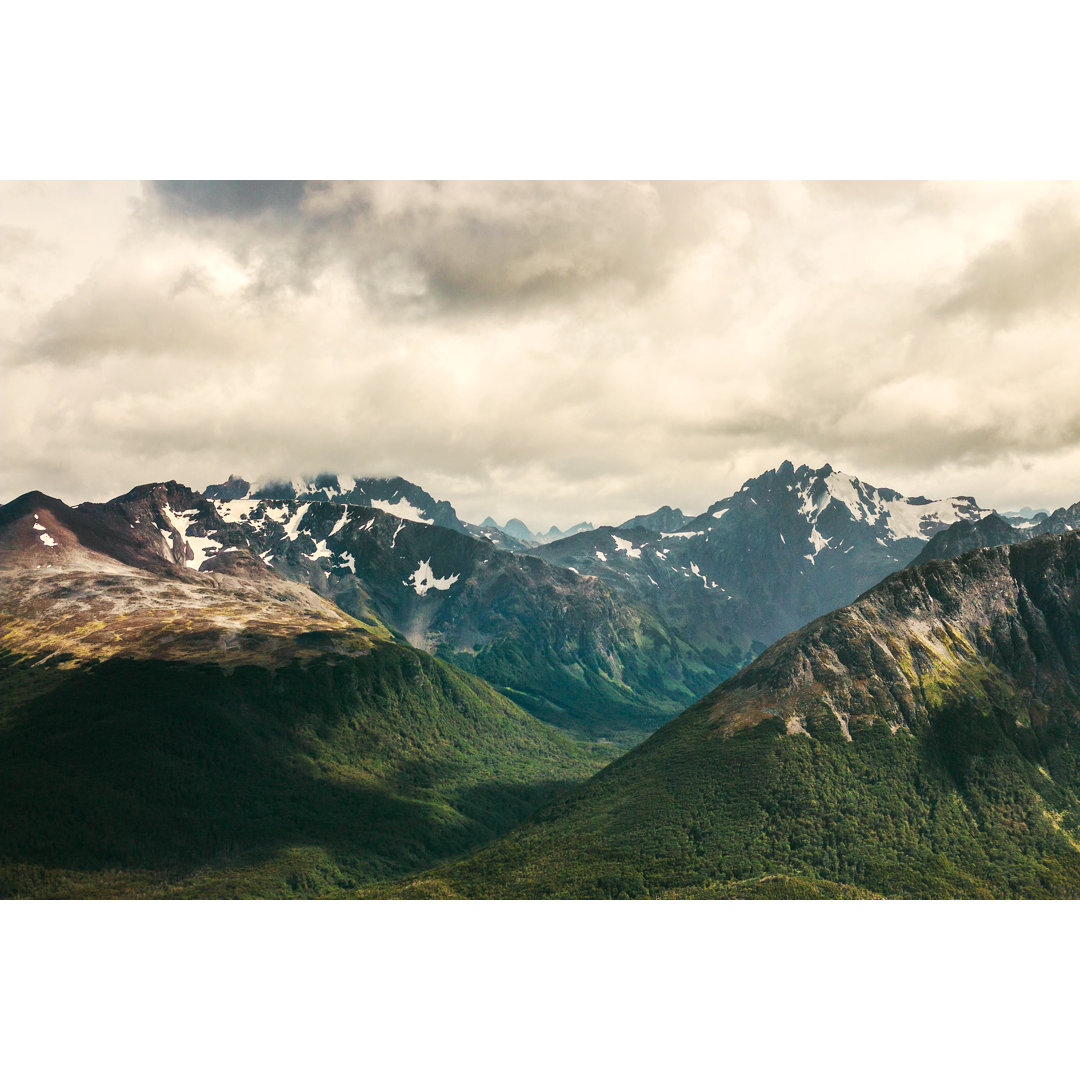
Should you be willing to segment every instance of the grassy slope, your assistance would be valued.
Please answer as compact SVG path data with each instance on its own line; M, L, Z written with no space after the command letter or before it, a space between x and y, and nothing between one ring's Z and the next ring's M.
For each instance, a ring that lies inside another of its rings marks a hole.
M0 896L263 896L330 895L372 880L421 868L491 840L610 757L552 731L480 682L418 651L384 643L366 654L299 659L279 668L116 658L91 667L33 669L5 661L0 745Z

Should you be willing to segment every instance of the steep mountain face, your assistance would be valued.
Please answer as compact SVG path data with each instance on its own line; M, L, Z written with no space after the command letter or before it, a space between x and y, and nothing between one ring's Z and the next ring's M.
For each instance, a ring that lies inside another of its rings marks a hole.
M0 896L157 895L323 895L389 874L421 868L492 838L610 757L565 737L532 717L478 679L398 642L372 614L357 620L299 583L283 579L248 550L244 528L221 519L208 501L174 483L142 487L109 504L73 507L33 492L0 510Z
M934 502L924 498L906 498L888 488L876 488L825 466L817 470L787 463L746 482L741 489L674 531L607 527L547 546L536 553L546 560L596 577L656 609L665 620L700 647L726 649L732 642L738 651L753 653L814 617L850 601L883 577L908 563L933 535L955 521L977 521L986 514L969 496Z
M458 517L452 505L446 501L437 501L421 487L400 477L384 478L339 477L334 474L321 474L316 477L267 482L255 487L233 475L223 485L211 485L205 489L205 496L221 501L244 499L264 499L299 502L325 502L373 507L407 520L437 524L463 533L469 529Z
M1059 508L1046 519L1034 521L1030 529L1026 529L1028 535L1039 535L1060 534L1080 529L1080 501L1067 508Z
M38 492L29 492L0 509L0 556L6 566L33 569L94 567L101 557L129 566L152 569L159 573L204 569L233 576L266 576L267 570L249 551L244 530L220 519L209 500L173 482L138 487L106 504L85 503L74 508Z
M63 667L133 655L141 659L199 660L208 655L223 663L242 657L294 656L301 644L329 631L354 630L389 642L390 634L372 615L359 622L306 588L278 577L248 551L245 537L217 518L209 502L173 483L138 488L113 503L72 507L33 491L0 510L0 595L4 619L0 647L5 653Z
M555 806L480 853L387 892L411 895L524 896L830 896L844 889L885 896L1080 896L1080 535L1070 533L972 553L894 574L848 607L818 619L767 650L758 660Z
M1051 515L1042 513L1036 518L1008 520L996 514L991 514L977 522L959 521L937 534L915 558L910 565L921 565L934 559L947 559L975 549L1017 543L1037 536L1063 534L1080 528L1080 501L1068 508L1060 508Z
M404 520L372 508L324 502L283 502L276 500L233 500L214 503L218 516L243 528L254 551L281 575L307 584L358 617L371 610L416 646L431 651L484 678L540 718L592 737L628 739L628 733L652 730L715 683L715 672L707 657L671 631L652 610L635 606L601 583L536 559L500 551L488 542L433 525Z

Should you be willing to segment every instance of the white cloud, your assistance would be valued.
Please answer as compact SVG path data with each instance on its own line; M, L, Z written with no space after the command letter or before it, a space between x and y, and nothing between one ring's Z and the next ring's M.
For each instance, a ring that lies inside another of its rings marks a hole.
M224 199L188 191L182 204L148 187L4 185L0 214L6 246L0 302L5 305L1 498L35 486L70 499L109 497L136 483L171 477L200 486L231 473L400 473L451 499L468 518L520 516L536 528L581 520L618 521L666 502L694 512L784 458L831 464L914 495L974 494L986 504L1074 502L1080 495L1080 378L1074 362L1078 300L1073 252L1080 218L1080 184L805 185L456 184L358 184L311 187L300 201L283 188L271 200L237 190Z

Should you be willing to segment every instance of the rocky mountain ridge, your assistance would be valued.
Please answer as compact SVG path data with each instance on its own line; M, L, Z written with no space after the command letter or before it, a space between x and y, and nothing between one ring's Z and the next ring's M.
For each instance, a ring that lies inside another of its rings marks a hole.
M891 572L907 564L934 534L956 521L977 521L988 513L967 496L935 501L921 497L907 498L889 488L877 488L825 466L818 470L786 463L746 482L738 492L714 503L704 513L669 532L646 528L605 527L545 546L536 553L549 562L595 576L641 602L650 603L664 619L703 649L713 641L735 641L752 653L815 617L850 601Z
M203 493L206 497L221 501L244 499L307 503L316 502L369 506L408 520L433 524L465 533L470 529L459 517L450 502L435 499L421 487L401 477L341 477L326 472L313 477L298 477L288 480L275 480L253 485L233 474L224 484L209 485Z

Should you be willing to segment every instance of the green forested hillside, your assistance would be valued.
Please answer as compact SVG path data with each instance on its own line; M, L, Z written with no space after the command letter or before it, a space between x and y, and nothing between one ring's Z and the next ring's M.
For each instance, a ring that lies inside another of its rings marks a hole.
M572 781L586 777L606 760L532 718L479 681L415 650L390 644L361 655L295 661L281 669L118 658L77 670L25 673L5 663L5 693L0 735L0 896L90 895L282 896L323 895L432 864L498 836Z

